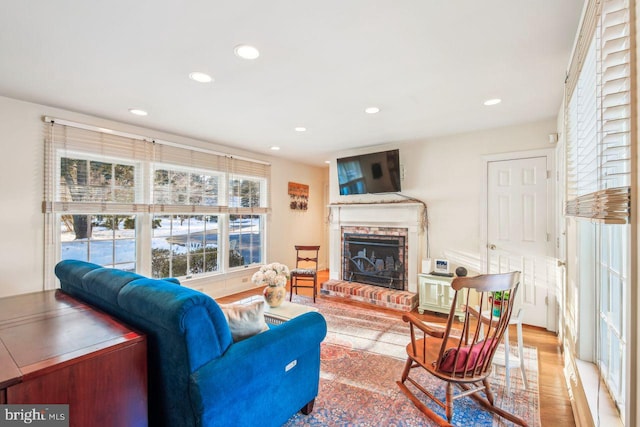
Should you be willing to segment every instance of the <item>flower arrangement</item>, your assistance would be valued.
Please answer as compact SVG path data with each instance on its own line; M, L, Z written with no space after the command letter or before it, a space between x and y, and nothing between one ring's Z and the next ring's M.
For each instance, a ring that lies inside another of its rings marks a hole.
M275 262L273 263L261 266L257 272L253 274L251 281L256 285L267 285L273 287L282 287L286 286L287 280L289 277L289 270L286 265Z

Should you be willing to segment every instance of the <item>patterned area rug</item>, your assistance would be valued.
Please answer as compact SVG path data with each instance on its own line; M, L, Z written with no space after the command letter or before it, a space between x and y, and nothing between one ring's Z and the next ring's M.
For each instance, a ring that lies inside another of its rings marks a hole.
M436 425L414 406L412 402L400 391L396 381L400 379L406 358L405 347L409 340L409 328L399 317L326 299L318 299L314 306L322 313L328 323L328 334L321 348L321 370L320 389L313 412L308 416L298 413L287 422L284 426L392 426L403 427ZM491 381L497 405L523 418L531 426L540 426L538 386L538 374L537 351L534 347L525 347L526 371L530 389L524 389L519 370L511 369L511 391L505 391L505 372L503 367L494 367ZM453 424L457 426L504 426L513 424L482 409L472 398L461 398L455 402ZM424 383L440 398L444 399L445 389L443 382L425 373ZM313 306L312 299L296 295L293 302ZM444 410L426 399L425 403L438 414L444 415Z

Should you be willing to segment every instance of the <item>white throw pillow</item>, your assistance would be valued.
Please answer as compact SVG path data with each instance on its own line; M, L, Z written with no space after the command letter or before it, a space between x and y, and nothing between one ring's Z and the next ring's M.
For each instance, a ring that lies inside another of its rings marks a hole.
M258 301L248 304L219 304L227 319L234 343L240 341L260 333L269 329L264 318L264 301Z

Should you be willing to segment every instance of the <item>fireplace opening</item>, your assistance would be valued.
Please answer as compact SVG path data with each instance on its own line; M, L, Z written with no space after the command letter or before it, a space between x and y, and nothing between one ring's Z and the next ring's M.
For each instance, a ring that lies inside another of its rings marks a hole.
M405 236L390 236L375 234L367 234L345 233L343 237L344 241L343 252L343 280L352 281L398 290L406 290L405 257Z

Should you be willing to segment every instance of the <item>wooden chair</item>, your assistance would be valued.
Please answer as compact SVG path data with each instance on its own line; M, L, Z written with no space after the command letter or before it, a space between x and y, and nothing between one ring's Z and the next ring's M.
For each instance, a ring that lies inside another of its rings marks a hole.
M524 420L494 405L494 397L488 378L492 368L492 360L510 320L519 283L520 272L454 278L451 285L455 292L445 329L437 329L426 324L413 314L403 314L403 320L410 324L411 341L406 348L408 356L402 375L401 380L397 382L401 389L421 411L441 425L449 426L453 415L453 405L455 400L469 395L487 410L497 414L512 422L523 426L527 425ZM418 373L411 375L413 369L420 369L446 382L446 402L442 401L420 383ZM510 298L502 301L499 316L489 316L487 324L482 321L487 299L497 291L509 291ZM445 410L446 420L428 407L417 396L428 397ZM456 322L460 329L454 329L454 321L458 297L463 299L464 320L461 325ZM459 393L454 393L454 385L459 389ZM411 384L413 391L408 387L407 382ZM477 311L474 306L480 307Z
M290 270L290 283L291 281L290 302L295 288L297 295L298 291L298 288L313 288L313 302L315 303L316 299L318 256L320 246L312 246L296 245L296 267ZM307 282L312 284L299 284Z

